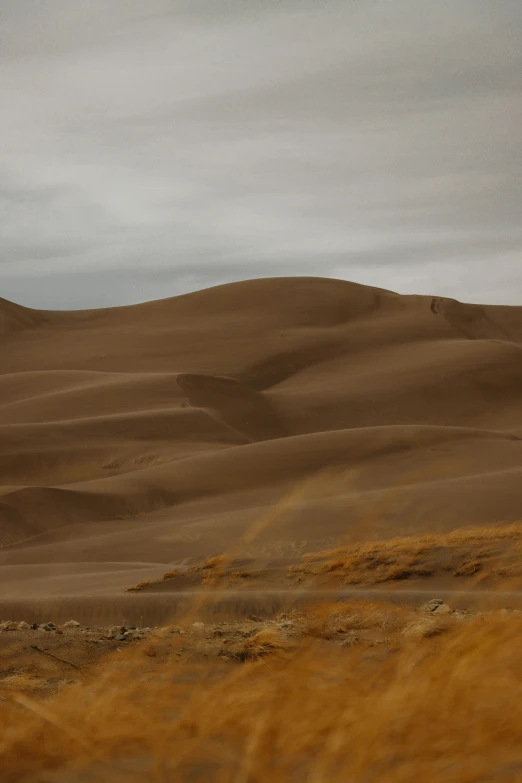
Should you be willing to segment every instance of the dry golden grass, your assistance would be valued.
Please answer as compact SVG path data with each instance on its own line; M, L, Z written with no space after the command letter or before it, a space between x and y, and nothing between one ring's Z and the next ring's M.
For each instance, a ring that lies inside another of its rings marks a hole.
M314 637L331 640L338 639L340 635L360 631L378 631L389 635L402 630L415 616L411 611L404 607L383 603L371 603L355 601L346 601L342 603L320 605L306 615L304 622L306 634Z
M127 588L126 592L139 592L146 589L151 586L158 583L154 580L147 580L138 583L135 585Z
M452 620L440 635L411 632L412 623L425 624L433 620L394 606L349 603L316 609L310 616L296 616L295 625L301 629L291 644L275 625L255 632L243 641L244 663L216 659L200 665L184 665L170 658L150 657L150 642L111 659L87 679L46 700L13 691L4 694L0 714L0 754L3 780L7 783L46 781L60 783L109 781L259 783L268 779L277 783L345 783L349 781L408 783L415 781L474 783L491 780L518 781L522 775L522 622L517 615L496 613L465 621ZM326 640L353 632L383 633L390 640L388 644L343 646ZM325 633L314 633L314 624L319 622ZM173 636L184 646L186 637Z
M223 587L236 584L258 575L256 571L251 571L245 568L238 569L234 558L223 555L219 555L208 559L202 563L193 565L184 573L179 570L167 571L159 580L143 581L127 589L126 592L139 592L160 584L183 576L194 584L202 585L206 587L211 587L219 584Z
M201 565L192 566L188 570L189 575L197 576L201 576L201 581L203 585L210 586L217 584L227 572L230 567L231 561L231 557L224 555L220 555L208 559Z
M358 543L331 550L306 555L300 563L289 568L289 575L301 580L306 577L323 577L323 581L339 581L344 584L367 585L431 576L445 572L457 577L472 577L475 582L489 579L518 577L522 575L521 543L522 539L522 524L518 523L499 527L486 527L474 529L461 529L445 534L432 534Z
M165 573L161 579L165 580L173 579L179 576L181 572L178 570L173 570L175 571L170 571Z
M284 654L292 648L292 642L279 630L270 626L261 629L250 636L238 646L231 650L231 655L243 661L252 661L271 656Z
M305 555L300 562L288 567L287 576L301 583L310 578L323 584L370 585L401 581L414 578L424 578L444 574L470 580L474 583L522 578L522 524L514 523L509 525L471 529L460 529L444 534L431 534L358 542L334 549ZM192 566L186 572L185 577L194 584L210 587L219 585L224 589L256 578L261 588L263 580L263 571L250 570L243 564L239 569L234 557L221 555ZM143 582L129 588L127 592L138 592L180 576L180 571L170 571L159 580Z

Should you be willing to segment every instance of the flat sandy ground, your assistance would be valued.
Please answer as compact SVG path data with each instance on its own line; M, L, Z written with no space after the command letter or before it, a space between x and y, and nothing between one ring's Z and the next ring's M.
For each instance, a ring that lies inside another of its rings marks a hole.
M281 573L304 554L359 541L513 523L522 518L522 308L467 305L448 299L408 296L329 279L285 278L243 282L131 307L81 312L39 312L0 300L0 619L110 622L143 615L143 623L164 622L180 591L173 579L155 599L153 593L126 593L128 588L230 551L256 564L256 590L271 589L274 609L282 608L275 592L288 589Z

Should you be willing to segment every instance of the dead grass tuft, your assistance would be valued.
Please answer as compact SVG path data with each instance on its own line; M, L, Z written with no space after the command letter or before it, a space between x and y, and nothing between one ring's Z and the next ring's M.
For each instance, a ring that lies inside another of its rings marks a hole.
M280 655L289 651L292 647L292 643L279 629L271 627L266 627L248 637L239 647L232 650L232 655L242 661L255 661L268 656Z
M307 615L305 623L305 633L313 637L329 640L340 639L345 635L356 631L377 632L384 634L394 634L403 629L406 624L411 617L411 612L406 608L383 603L372 603L353 601L318 606Z
M325 581L338 581L344 584L365 585L428 577L437 573L448 572L457 577L469 577L480 581L497 578L503 573L514 577L522 575L519 553L522 537L522 524L517 523L500 527L487 527L465 530L458 530L445 534L422 535L359 543L331 550L306 555L300 564L291 566L288 571L289 577L298 577L301 581L306 577L318 577Z
M153 585L158 583L152 580L148 580L140 582L133 586L127 588L126 592L139 592L144 590Z

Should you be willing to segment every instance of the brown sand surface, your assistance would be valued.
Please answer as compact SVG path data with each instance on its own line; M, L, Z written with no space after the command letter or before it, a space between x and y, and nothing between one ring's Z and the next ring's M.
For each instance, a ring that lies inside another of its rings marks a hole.
M2 603L16 605L18 618L32 621L23 604L77 600L86 620L89 604L135 599L124 591L137 582L160 579L164 572L232 550L267 562L296 559L309 551L331 549L348 540L447 531L463 527L509 524L522 518L522 308L468 305L448 299L408 296L331 279L282 278L242 282L138 306L81 312L38 312L0 299L0 593Z

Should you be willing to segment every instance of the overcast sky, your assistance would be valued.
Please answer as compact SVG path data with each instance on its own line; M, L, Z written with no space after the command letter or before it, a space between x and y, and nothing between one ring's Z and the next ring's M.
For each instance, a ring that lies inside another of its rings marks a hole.
M163 297L238 279L285 275L333 276L408 293L433 293L470 301L522 304L522 0L0 0L0 296L31 306L62 309L122 304Z

